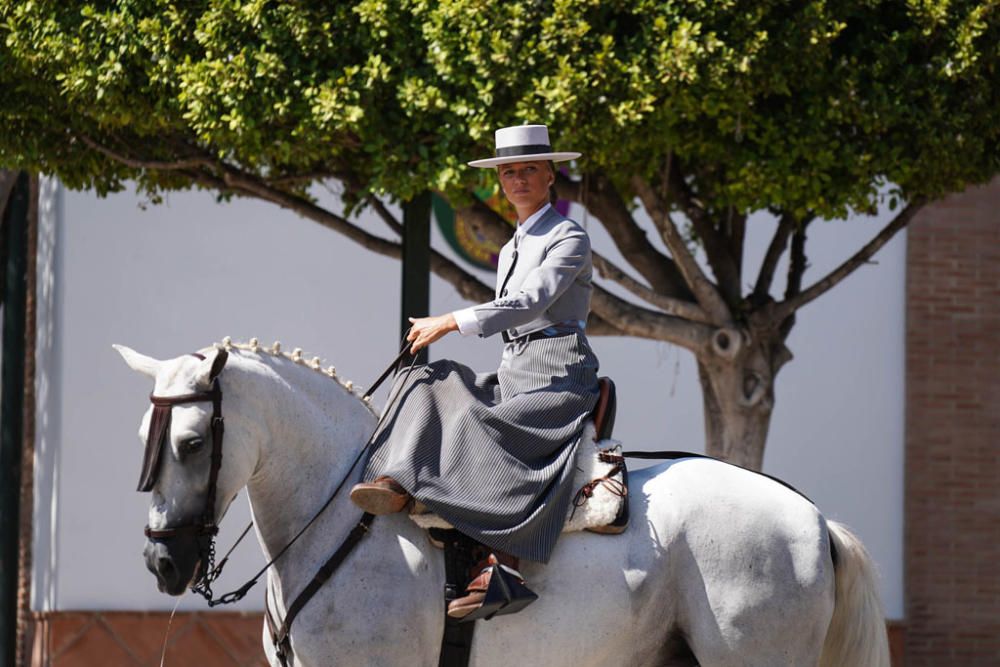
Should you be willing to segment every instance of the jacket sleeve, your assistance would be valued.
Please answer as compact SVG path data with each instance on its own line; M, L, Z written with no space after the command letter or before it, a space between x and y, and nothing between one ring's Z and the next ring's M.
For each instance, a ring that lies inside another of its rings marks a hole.
M542 262L527 273L517 290L507 296L500 296L492 301L472 307L484 338L499 332L531 322L548 309L572 284L589 260L590 252L590 242L587 233L583 229L575 228L560 237L547 248Z

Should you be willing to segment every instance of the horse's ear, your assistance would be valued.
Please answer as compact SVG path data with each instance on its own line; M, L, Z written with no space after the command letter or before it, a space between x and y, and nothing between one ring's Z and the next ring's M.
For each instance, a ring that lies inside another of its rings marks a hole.
M155 378L158 370L162 362L151 357L145 356L126 346L117 344L111 345L123 358L129 367L138 372L153 378Z
M196 376L196 380L199 385L207 386L211 385L213 381L222 371L228 359L229 354L227 350L223 348L215 348L204 355L204 357L201 361Z

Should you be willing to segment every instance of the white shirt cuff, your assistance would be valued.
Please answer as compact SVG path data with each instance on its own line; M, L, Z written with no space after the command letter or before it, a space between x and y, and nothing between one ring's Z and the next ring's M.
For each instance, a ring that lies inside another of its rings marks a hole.
M481 333L481 327L475 315L474 308L469 308L455 311L452 313L455 318L460 333L464 336L477 335Z

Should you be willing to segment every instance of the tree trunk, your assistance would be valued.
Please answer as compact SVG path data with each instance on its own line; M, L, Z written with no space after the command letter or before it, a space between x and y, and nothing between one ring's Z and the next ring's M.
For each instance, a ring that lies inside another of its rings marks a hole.
M732 463L756 470L761 470L765 445L774 403L774 380L780 367L791 359L791 354L781 341L777 333L758 335L732 329L719 329L713 334L711 343L704 352L698 355L698 366L703 395L706 443L706 453Z

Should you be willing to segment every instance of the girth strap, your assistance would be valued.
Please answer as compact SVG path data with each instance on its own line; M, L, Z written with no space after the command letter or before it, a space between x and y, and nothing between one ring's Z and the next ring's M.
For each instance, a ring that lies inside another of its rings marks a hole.
M476 623L454 618L447 615L447 604L464 594L464 590L470 578L470 572L476 563L485 559L489 552L487 548L455 529L445 529L431 528L429 532L432 539L443 545L446 578L444 587L445 619L438 667L468 667L471 657L471 650Z
M296 597L288 608L283 622L278 626L270 609L267 595L265 595L266 611L266 619L273 645L282 665L289 665L288 660L291 656L290 629L295 618L314 595L339 567L351 552L368 532L375 515L365 512L352 530L344 542L319 569L311 580Z

